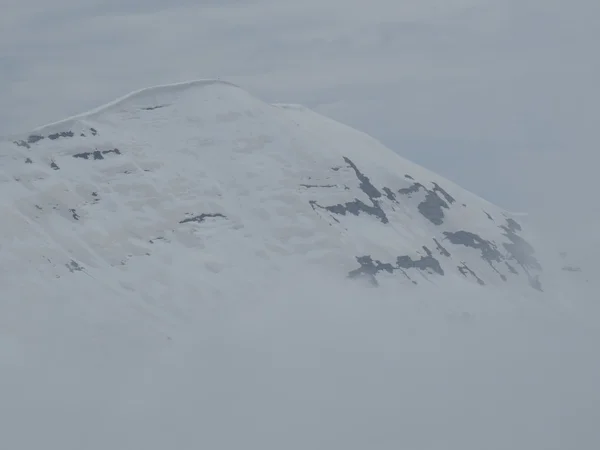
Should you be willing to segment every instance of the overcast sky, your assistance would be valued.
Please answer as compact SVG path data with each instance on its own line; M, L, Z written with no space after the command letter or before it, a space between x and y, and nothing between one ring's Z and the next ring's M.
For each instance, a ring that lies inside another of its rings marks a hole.
M598 212L592 190L599 154L597 132L600 68L597 46L600 41L600 1L591 0L227 0L0 0L0 134L20 132L92 108L140 87L197 78L224 78L239 84L265 100L300 103L375 135L397 152L448 177L472 191L511 210L537 211L560 202L562 210L582 214L582 221L589 224Z

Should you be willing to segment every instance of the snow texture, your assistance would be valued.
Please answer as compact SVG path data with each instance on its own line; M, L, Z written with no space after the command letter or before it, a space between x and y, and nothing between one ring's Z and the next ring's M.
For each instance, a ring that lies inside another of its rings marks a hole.
M520 224L510 215L439 176L405 160L370 137L296 105L267 105L229 82L202 80L143 89L92 111L7 140L1 143L2 229L2 285L26 295L41 295L21 290L33 276L48 283L43 291L51 290L53 280L63 277L89 277L95 289L118 292L129 288L149 297L178 283L179 264L195 267L200 278L244 272L252 268L274 273L289 262L316 264L335 268L336 277L367 277L372 284L389 283L412 285L439 283L441 277L458 277L485 285L516 285L543 291L544 283L540 279L543 267ZM173 260L165 270L164 259Z

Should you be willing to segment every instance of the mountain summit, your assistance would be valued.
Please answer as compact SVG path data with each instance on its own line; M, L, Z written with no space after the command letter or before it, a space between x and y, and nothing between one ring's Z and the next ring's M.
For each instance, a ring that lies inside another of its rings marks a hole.
M404 285L439 284L449 279L484 285L509 285L535 291L543 291L542 265L517 218L441 177L406 160L367 135L296 105L266 104L230 83L203 80L150 88L135 92L90 112L0 142L2 201L1 223L2 287L17 296L43 296L53 292L53 284L78 279L85 291L99 296L131 291L145 298L203 293L218 294L221 281L253 278L253 273L276 275L280 270L309 264L339 278L365 279L373 285L390 284Z

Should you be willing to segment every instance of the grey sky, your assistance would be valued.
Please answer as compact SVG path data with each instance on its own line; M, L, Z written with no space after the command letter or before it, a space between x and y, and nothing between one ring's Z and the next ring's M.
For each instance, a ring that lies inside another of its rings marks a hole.
M492 201L513 210L546 210L557 201L573 213L582 213L581 205L587 201L586 224L597 214L589 188L598 162L596 120L598 116L600 64L595 47L600 40L600 3L595 0L360 0L233 0L227 1L159 0L3 0L0 21L0 134L15 133L89 109L139 87L196 78L226 77L266 100L302 103L376 136L397 152L444 175Z

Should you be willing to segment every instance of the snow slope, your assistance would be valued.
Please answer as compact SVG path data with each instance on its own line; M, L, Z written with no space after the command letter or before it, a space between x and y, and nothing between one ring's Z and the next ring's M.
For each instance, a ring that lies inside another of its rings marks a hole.
M0 142L0 443L11 450L51 449L76 450L316 449L546 450L599 448L600 399L597 316L557 298L555 277L564 261L553 262L522 228L522 216L512 216L452 183L405 160L366 135L295 105L268 105L230 84L210 80L145 89L93 111Z
M99 293L134 292L144 298L169 298L173 295L217 294L222 280L245 278L252 269L275 275L279 271L308 263L329 269L334 277L364 277L373 284L390 283L400 286L443 283L443 278L464 278L467 283L516 287L525 290L543 290L542 264L516 218L443 178L405 160L370 137L296 105L267 105L234 85L218 81L195 81L140 90L98 109L3 141L0 153L2 285L16 296L48 296L56 280L87 277L90 288ZM197 276L190 280L185 267L195 267ZM31 285L32 276L45 282Z

